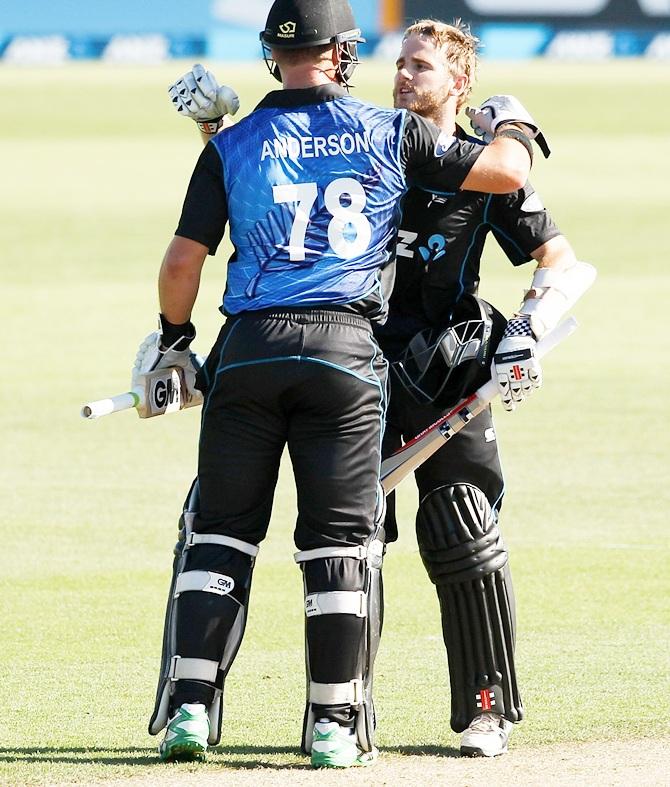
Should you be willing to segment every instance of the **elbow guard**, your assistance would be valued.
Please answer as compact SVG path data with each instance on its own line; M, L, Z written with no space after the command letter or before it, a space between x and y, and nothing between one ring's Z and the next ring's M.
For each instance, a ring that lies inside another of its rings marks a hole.
M558 270L551 268L538 268L535 272L531 286L534 296L525 300L517 313L528 317L534 335L538 340L557 325L561 317L569 310L594 282L597 274L595 267L588 263L578 261L568 269Z

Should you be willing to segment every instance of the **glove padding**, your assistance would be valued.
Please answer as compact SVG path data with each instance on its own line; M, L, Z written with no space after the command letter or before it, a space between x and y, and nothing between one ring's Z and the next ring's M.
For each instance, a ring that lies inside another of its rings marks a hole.
M178 113L195 121L217 121L227 114L233 115L239 110L239 99L236 93L230 87L220 86L212 73L208 71L200 64L195 64L192 70L185 74L167 90Z
M188 347L195 336L195 330L191 323L187 323L183 332L174 331L175 326L170 325L161 314L159 321L159 330L152 332L141 343L137 353L132 373L132 387L145 387L145 374L162 368L181 367L184 371L184 376L187 388L186 395L190 398L203 396L196 386L196 375L205 361ZM167 329L169 333L170 344L166 346L163 339Z
M543 134L532 117L518 100L512 95L495 95L483 102L480 107L474 108L470 107L466 108L466 114L476 135L481 136L484 142L489 143L493 140L496 130L501 124L513 122L522 123L530 129L529 137L535 140L546 159L550 154L550 150Z
M542 384L542 369L535 352L536 341L532 333L529 317L512 317L508 323L502 339L496 350L491 369L492 377L497 383L503 407L508 411L512 411Z

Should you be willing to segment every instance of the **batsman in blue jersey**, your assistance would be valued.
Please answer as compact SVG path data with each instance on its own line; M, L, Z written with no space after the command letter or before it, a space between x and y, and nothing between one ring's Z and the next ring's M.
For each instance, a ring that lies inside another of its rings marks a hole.
M526 114L500 122L489 146L459 140L405 109L382 109L349 96L346 87L357 62L356 44L361 38L346 0L275 0L261 36L269 68L284 89L269 93L249 116L208 142L193 173L175 236L166 253L158 276L162 326L153 345L143 345L138 371L178 365L204 392L197 479L187 501L167 610L161 674L150 730L154 735L168 727L159 751L164 760L203 758L207 746L220 740L223 685L244 633L253 566L268 526L281 455L288 445L297 489L298 513L294 536L304 580L308 693L302 744L315 768L373 764L375 759L372 669L382 625L381 567L384 548L384 500L379 481L387 366L373 335L372 324L384 319L402 195L413 184L444 191L462 189L502 194L522 187L528 177L535 128ZM190 318L206 256L215 253L227 225L233 246L222 307L226 322L203 368L188 348L195 334ZM175 98L190 107L197 98L196 87ZM218 127L217 119L208 118L202 130Z

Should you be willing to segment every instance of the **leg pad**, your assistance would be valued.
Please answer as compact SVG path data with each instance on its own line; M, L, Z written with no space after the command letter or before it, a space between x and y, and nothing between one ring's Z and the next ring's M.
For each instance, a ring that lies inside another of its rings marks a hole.
M436 588L440 604L444 639L448 655L452 702L451 727L457 732L464 731L474 717L483 712L496 712L510 721L521 721L523 712L517 685L514 659L515 637L515 605L507 554L497 524L497 519L482 491L468 484L443 487L430 493L421 503L417 517L417 533L420 552L428 573Z

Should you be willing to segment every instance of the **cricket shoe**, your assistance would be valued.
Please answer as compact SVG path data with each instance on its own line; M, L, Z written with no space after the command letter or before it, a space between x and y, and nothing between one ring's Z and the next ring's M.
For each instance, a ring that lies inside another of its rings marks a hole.
M209 734L209 719L205 705L200 703L182 704L168 723L165 736L159 747L159 755L164 762L181 761L204 760Z
M501 716L486 712L475 717L462 735L460 749L462 755L474 757L494 757L506 753L508 740L512 730L513 724Z
M363 752L358 748L355 734L353 729L340 726L337 722L319 721L314 727L311 756L311 765L315 768L346 768L354 766L365 766L372 765L378 757L378 751L375 747L369 752Z

